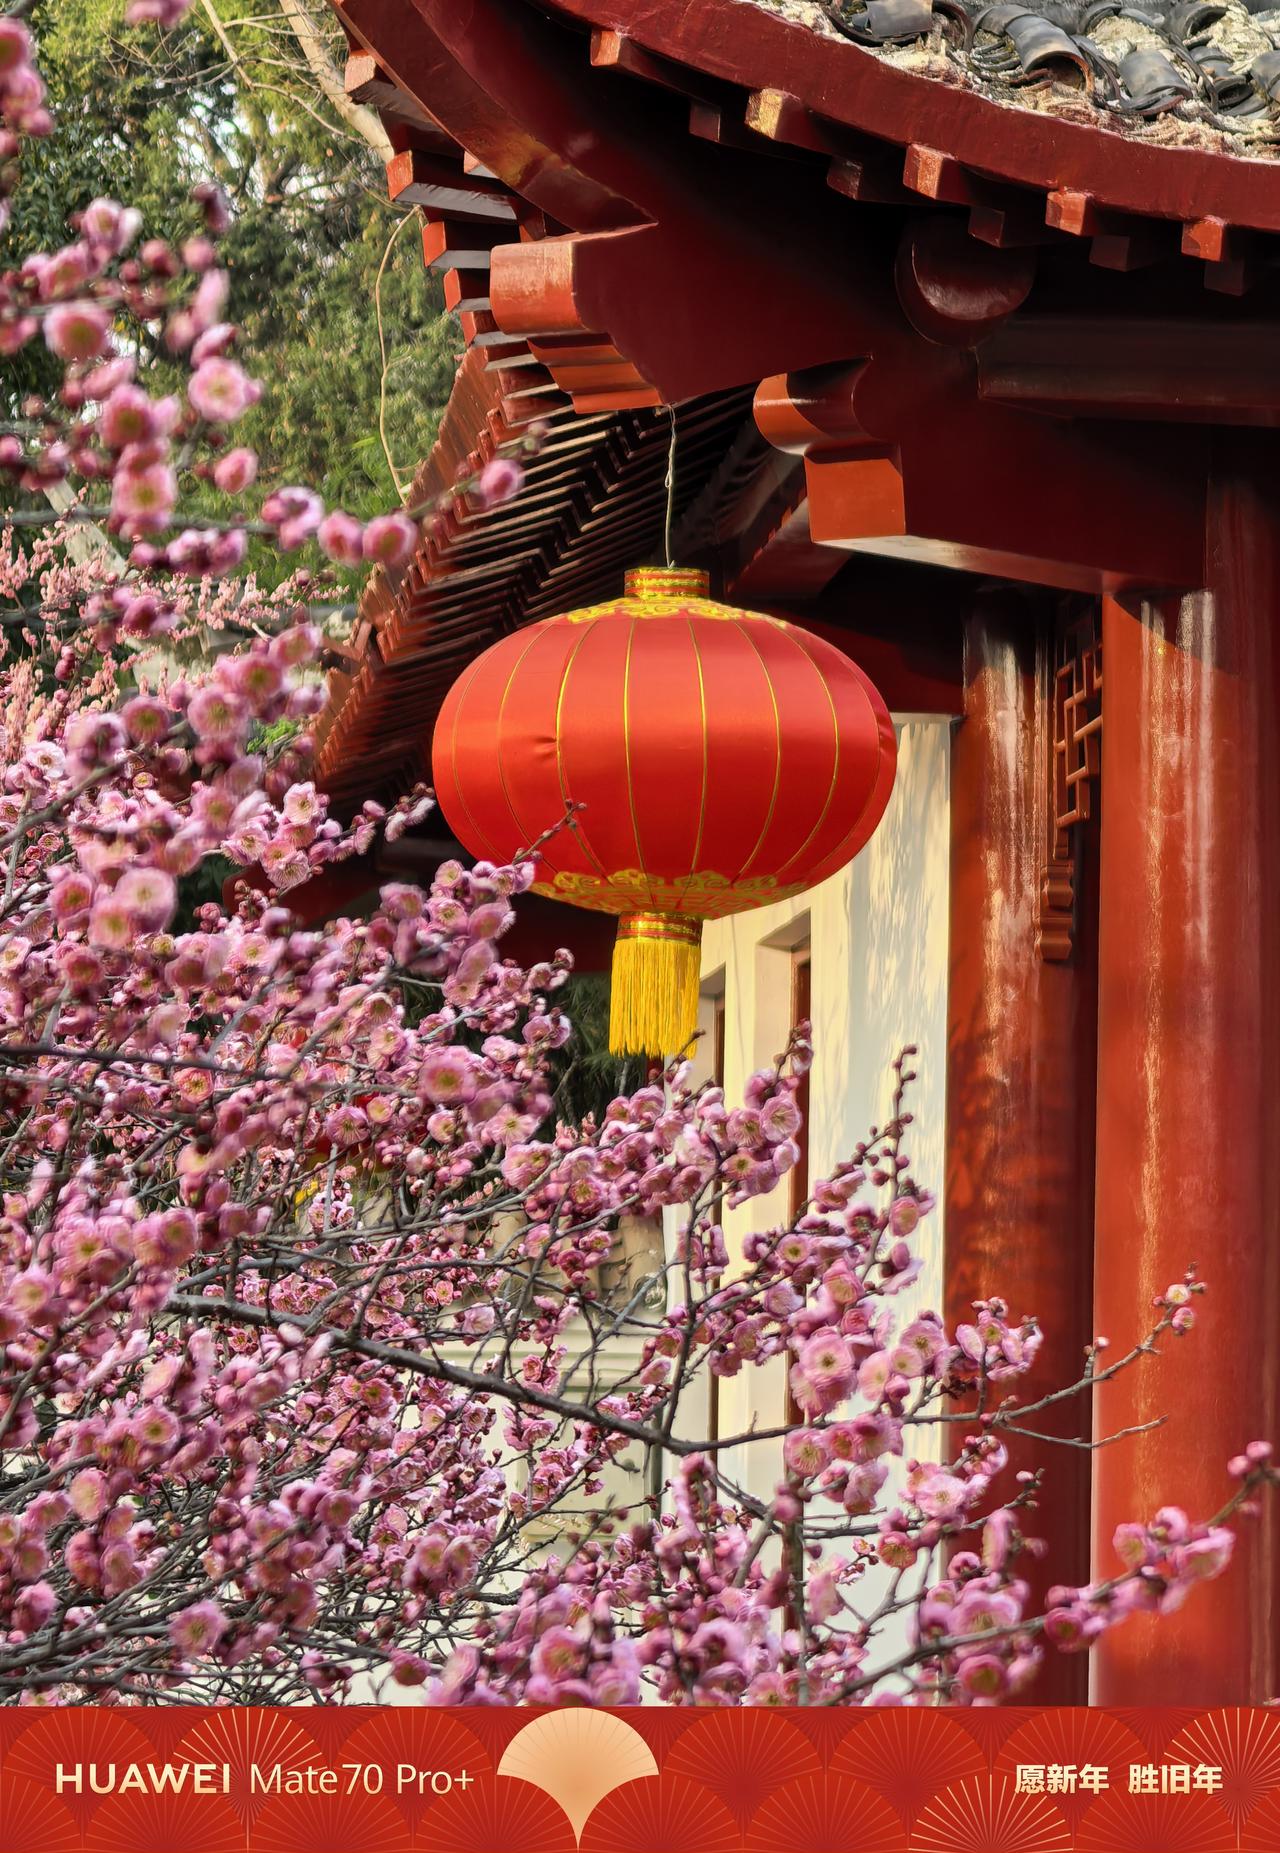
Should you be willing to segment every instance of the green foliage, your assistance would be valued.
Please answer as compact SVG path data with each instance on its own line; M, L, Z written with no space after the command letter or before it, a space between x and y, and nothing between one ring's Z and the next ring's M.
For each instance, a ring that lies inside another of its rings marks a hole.
M181 877L178 883L178 905L172 929L176 933L195 931L197 924L197 910L210 901L222 906L225 883L233 876L242 872L231 859L219 854L207 855L195 870Z
M609 1051L610 982L607 974L579 973L572 976L555 1000L574 1026L570 1040L556 1055L550 1067L555 1086L555 1120L579 1127L589 1114L599 1120L610 1101L643 1085L646 1067L642 1059L618 1057Z

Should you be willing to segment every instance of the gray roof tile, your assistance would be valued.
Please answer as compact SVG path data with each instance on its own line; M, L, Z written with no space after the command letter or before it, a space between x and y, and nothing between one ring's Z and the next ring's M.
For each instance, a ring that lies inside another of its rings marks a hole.
M1256 155L1280 152L1280 4L1275 0L1028 0L997 0L751 0L815 30L838 34L897 63L916 52L922 72L970 85L998 99L1079 117L1082 106L1146 134L1179 127L1189 140L1197 128L1239 142L1241 151Z

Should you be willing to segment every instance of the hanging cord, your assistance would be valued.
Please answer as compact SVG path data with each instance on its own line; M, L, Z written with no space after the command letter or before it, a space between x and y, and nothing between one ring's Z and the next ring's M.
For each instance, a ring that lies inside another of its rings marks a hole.
M664 540L666 563L669 568L676 565L672 548L675 511L675 477L678 431L676 408L670 404L667 408L670 422L670 440L665 485L667 496Z

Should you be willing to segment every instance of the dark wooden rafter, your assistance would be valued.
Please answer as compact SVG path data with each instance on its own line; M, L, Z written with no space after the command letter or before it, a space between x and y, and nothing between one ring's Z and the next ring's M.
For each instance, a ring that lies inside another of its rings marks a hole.
M413 0L416 30L395 39L402 70L431 70L443 86L432 94L438 117L412 96L398 115L401 128L415 110L430 126L431 152L405 145L392 161L391 184L430 214L423 249L439 268L468 342L487 350L491 363L528 372L521 392L531 415L569 399L581 411L636 409L769 373L783 348L787 367L804 369L823 357L863 352L886 373L908 361L895 323L899 307L871 282L882 215L847 212L843 240L813 200L843 194L862 205L913 202L942 221L933 241L947 246L944 267L983 274L982 250L994 253L987 283L1005 298L1000 317L955 315L953 279L939 278L942 315L899 251L897 297L926 341L976 346L1017 310L1035 278L1037 259L1080 249L1092 265L1123 271L1194 257L1212 288L1238 294L1267 272L1268 235L1235 226L1219 211L1183 221L1126 211L1079 185L1039 188L996 174L998 144L981 171L932 139L896 143L867 131L867 109L856 124L797 96L796 72L817 81L814 55L882 81L901 75L859 50L797 30L758 9L735 11L735 65L685 24L654 44L654 8L618 7L583 40L531 15L526 0L491 0L453 40L443 0ZM788 277L781 314L750 288L763 223L771 230L773 271ZM673 189L671 129L701 112L741 123L730 147L694 133L674 148L680 183ZM389 104L400 88L366 48L352 56L352 87ZM790 53L781 67L791 88L746 86L761 36ZM784 202L755 187L739 220L724 164L747 161L751 176L780 184ZM341 0L348 29L373 34L387 26L387 0ZM1097 130L1086 132L1107 145L1113 169L1160 152ZM512 134L518 164L535 171L541 205L509 185ZM544 213L549 196L572 203L586 231L566 231ZM448 159L438 147L451 108L457 130L479 146ZM984 382L982 396L1028 407L1044 404L1019 382L1005 396ZM487 64L493 35L512 34L528 66L506 54ZM814 167L811 180L769 158L782 148ZM572 146L584 194L565 189L564 150ZM1025 111L996 111L1009 133L1025 130ZM602 214L642 215L640 223L601 230ZM778 226L784 222L803 249L780 249ZM557 9L587 22L587 0ZM700 194L714 205L710 221L691 204ZM701 70L675 53L698 45ZM1227 156L1200 156L1218 177ZM813 276L816 249L832 275ZM893 486L883 468L876 475L881 496ZM1176 395L1196 419L1195 393ZM488 96L487 114L474 109L478 87ZM603 186L614 206L599 208Z
M342 0L338 9L350 33L419 99L431 95L431 115L499 179L483 183L460 155L451 171L441 172L441 156L403 148L392 165L392 186L437 218L515 213L521 223L490 246L488 296L478 273L455 285L458 303L489 305L461 310L468 339L505 349L504 337L527 344L581 408L654 404L745 383L788 361L810 364L846 351L864 331L850 288L859 268L848 204L824 184L822 162L799 196L773 142L742 127L748 152L690 134L690 109L713 107L706 83L679 90L655 53L640 67L633 58L589 65L590 44L520 0L491 0L465 21L437 0L413 0L412 31L390 0ZM764 225L795 281L785 304L758 291ZM667 326L656 348L648 300L666 280ZM743 97L722 83L710 90L740 106ZM465 228L437 243L467 248ZM541 229L521 216L531 208L547 216Z
M348 57L345 74L345 89L352 102L377 110L389 134L398 129L411 133L424 149L435 145L442 152L452 152L455 144L418 99L396 84L371 52L355 49Z
M763 11L736 7L729 31L725 0L691 14L673 5L608 7L605 0L562 0L557 10L590 27L590 59L607 76L622 75L683 104L689 140L737 150L766 148L815 161L831 190L860 202L898 203L913 196L967 208L971 234L994 245L1040 244L1062 235L1083 238L1092 263L1124 269L1178 253L1197 259L1209 287L1239 293L1275 262L1270 234L1280 228L1280 166L1205 149L1160 147L1138 137L998 105L966 91L887 66L855 46L823 38ZM632 173L632 192L651 215L663 209L657 193ZM844 77L836 105L829 99L835 73ZM971 120L982 127L978 136L958 133ZM581 122L574 121L573 146L581 143ZM599 24L602 10L620 23ZM757 71L772 81L752 83Z

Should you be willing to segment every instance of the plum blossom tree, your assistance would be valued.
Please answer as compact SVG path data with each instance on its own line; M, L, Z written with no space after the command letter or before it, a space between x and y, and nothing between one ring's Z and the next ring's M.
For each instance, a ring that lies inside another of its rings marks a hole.
M277 1702L344 1695L387 1677L443 1703L632 1703L648 1685L667 1703L994 1702L1021 1689L1046 1651L1079 1651L1138 1608L1168 1613L1230 1562L1233 1515L1250 1512L1275 1473L1261 1441L1228 1465L1235 1490L1204 1520L1168 1507L1117 1532L1114 1576L1029 1602L1037 1475L1008 1475L1004 1436L1052 1398L1019 1399L1040 1327L993 1297L954 1330L899 1298L920 1269L912 1237L932 1203L906 1158L911 1050L899 1060L893 1115L783 1224L729 1249L724 1213L770 1192L795 1164L807 1026L735 1106L679 1061L579 1124L556 1123L551 1071L566 1038L564 954L526 970L501 953L539 847L512 867L444 865L429 890L391 883L367 918L306 928L289 896L324 867L422 820L425 791L341 824L308 773L324 636L310 567L266 597L240 571L251 531L290 551L401 564L415 543L416 515L397 510L363 525L300 485L248 506L258 459L229 440L256 387L238 359L216 247L226 205L204 188L201 227L174 249L105 199L81 214L70 244L0 276L0 348L43 340L65 370L57 402L20 406L0 439L0 464L20 494L69 483L81 499L62 523L18 505L0 548L0 1008L0 1697L10 1702ZM688 1432L695 1379L752 1373L784 1359L803 1424L715 1437ZM1 174L13 184L24 138L51 133L29 33L15 13L0 19ZM1171 1284L1123 1357L1091 1349L1073 1395L1190 1330L1200 1279ZM671 1244L647 1277L606 1284L618 1221L666 1217ZM154 396L138 373L135 326L188 366L185 398ZM227 520L183 520L183 495L208 475L238 504ZM189 905L190 882L217 856L246 871L222 901ZM729 1463L751 1450L773 1462L774 1490L762 1498ZM68 534L99 522L129 553L69 551ZM520 490L514 456L470 490L495 501ZM179 668L182 646L214 636L221 647L198 674ZM641 1457L664 1468L623 1496L617 1468ZM183 0L132 0L134 20L174 20Z

